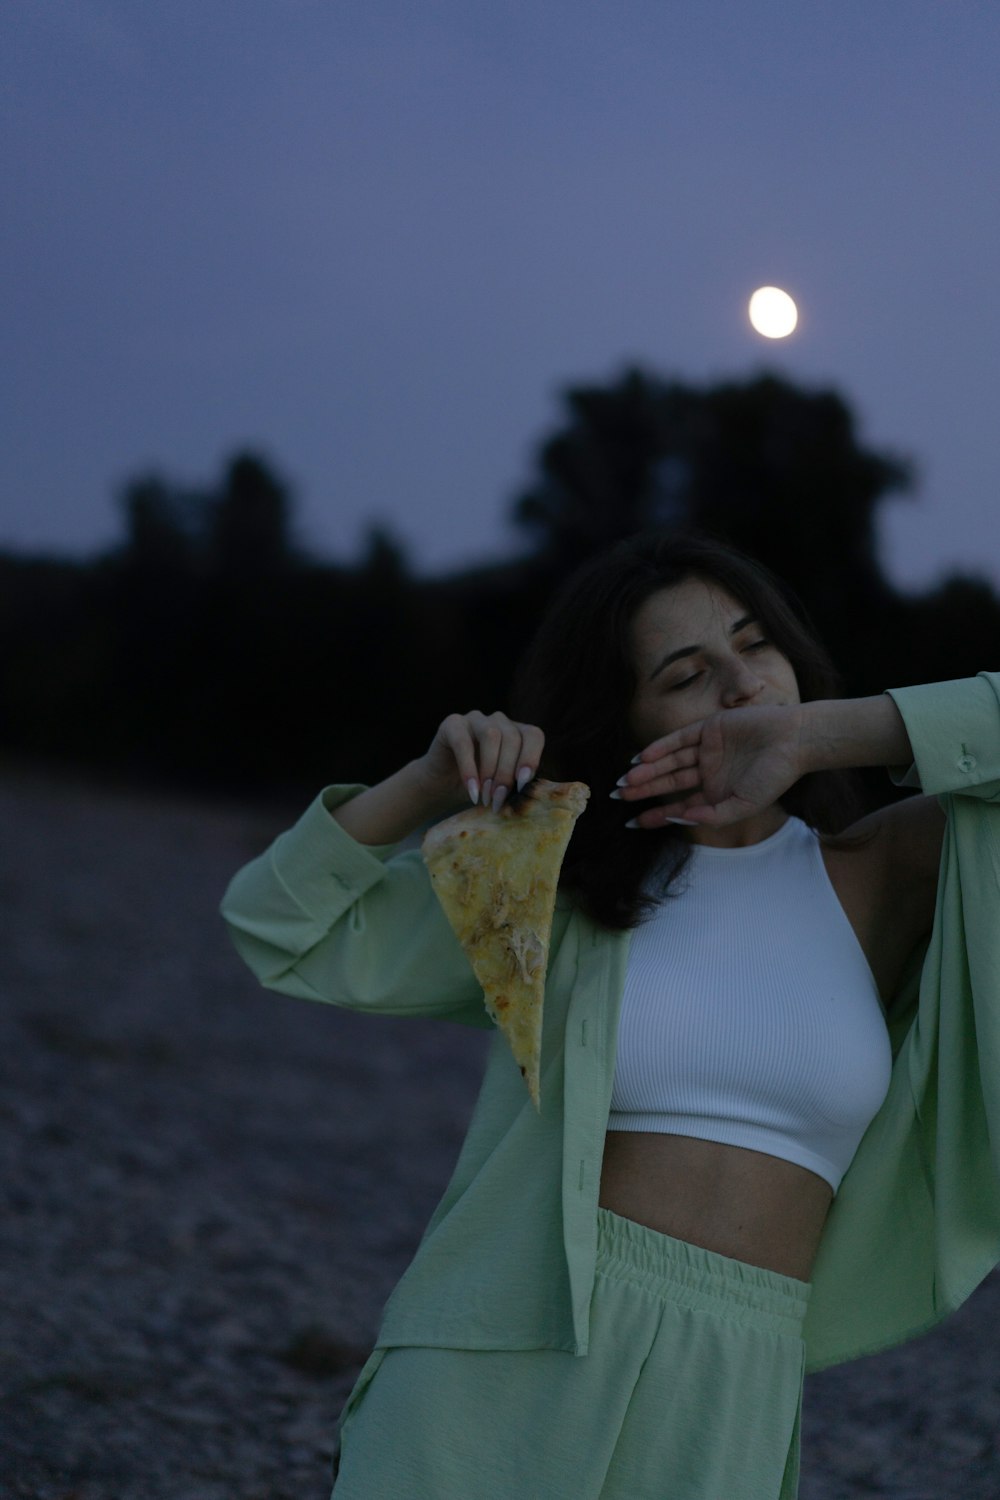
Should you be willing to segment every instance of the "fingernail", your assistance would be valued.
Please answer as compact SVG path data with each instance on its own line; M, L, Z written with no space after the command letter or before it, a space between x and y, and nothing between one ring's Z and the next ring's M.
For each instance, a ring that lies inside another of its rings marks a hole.
M517 791L521 792L531 779L534 774L530 767L524 766L518 770L516 781Z
M634 765L641 763L642 759L642 754L641 752L632 757L631 764Z
M638 828L641 826L637 817L627 821L624 826L631 829Z
M668 823L691 827L698 826L697 822L693 820L687 820L682 818L672 817L667 817L663 820Z
M474 777L468 779L466 783L468 794L473 805L478 804L480 791L478 780Z
M483 785L481 796L481 801L483 806L489 806L492 792L492 778L487 778Z
M498 813L506 800L507 794L507 788L501 785L495 791L492 798L492 809L494 813Z
M609 797L614 800L622 800L622 793L616 788L609 793Z
M628 772L617 780L616 785L618 787L622 787L628 785Z

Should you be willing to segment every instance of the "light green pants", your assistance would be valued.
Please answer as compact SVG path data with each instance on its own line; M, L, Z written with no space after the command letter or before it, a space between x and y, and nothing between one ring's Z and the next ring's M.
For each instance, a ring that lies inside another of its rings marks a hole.
M556 1350L484 1351L404 1347L378 1351L348 1405L334 1500L689 1500L794 1500L798 1485L799 1420L804 1363L801 1328L809 1292L808 1284L700 1249L600 1210L597 1279L592 1303L590 1352L584 1358Z

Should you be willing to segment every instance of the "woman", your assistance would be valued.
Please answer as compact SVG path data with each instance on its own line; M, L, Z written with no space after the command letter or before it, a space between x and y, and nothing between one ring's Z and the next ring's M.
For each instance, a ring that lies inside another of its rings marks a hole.
M539 1115L504 1044L495 1037L479 1102L455 1172L411 1266L389 1301L377 1345L345 1409L338 1500L377 1495L775 1500L796 1495L802 1370L871 1351L921 1330L961 1301L1000 1257L1000 1091L976 1054L1000 1056L1000 944L995 917L1000 855L1000 678L992 676L838 702L828 662L775 581L756 564L712 542L658 536L633 538L580 572L555 602L524 665L515 695L518 715L451 714L426 753L374 788L327 789L291 831L235 878L222 906L237 946L263 983L284 992L362 1008L487 1024L477 984L437 905L416 850L392 857L392 844L471 799L498 806L538 772L587 781L593 794L564 861L546 988ZM840 833L844 767L916 765L925 794L887 808Z

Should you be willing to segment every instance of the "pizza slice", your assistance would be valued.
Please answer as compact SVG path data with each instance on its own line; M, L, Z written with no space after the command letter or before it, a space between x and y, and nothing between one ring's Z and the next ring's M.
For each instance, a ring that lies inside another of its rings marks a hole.
M433 826L423 838L422 852L435 892L484 991L486 1010L505 1036L538 1107L543 997L559 870L576 821L589 799L589 788L581 782L558 783L538 778L497 813L482 807L468 809Z

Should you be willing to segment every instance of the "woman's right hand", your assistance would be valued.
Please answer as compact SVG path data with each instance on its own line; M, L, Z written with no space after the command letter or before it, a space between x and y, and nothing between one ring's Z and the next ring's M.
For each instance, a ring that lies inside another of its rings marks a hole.
M535 726L516 723L501 713L485 715L475 710L465 714L451 714L441 723L427 752L382 781L338 806L331 815L360 844L385 845L400 842L426 823L458 810L467 800L500 809L513 787L522 790L537 772L544 742L543 732Z
M498 712L487 715L474 710L464 714L452 713L442 721L427 752L416 763L429 794L434 798L462 800L466 797L474 804L490 805L497 812L513 789L522 790L537 772L544 744L544 733L538 726L519 723Z

